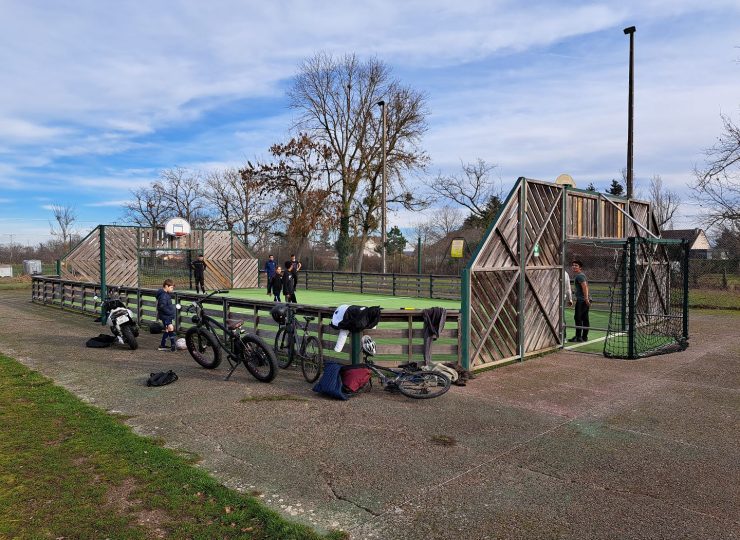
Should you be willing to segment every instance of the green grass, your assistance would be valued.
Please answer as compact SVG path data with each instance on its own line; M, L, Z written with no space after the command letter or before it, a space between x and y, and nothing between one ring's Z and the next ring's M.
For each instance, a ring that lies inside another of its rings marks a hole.
M121 420L83 403L68 392L8 357L0 355L0 529L0 538L142 539L160 537L160 533L171 538L315 539L322 538L307 527L286 521L252 497L227 489L201 470L192 466L193 460L158 445L155 441L135 435ZM333 532L326 538L345 539L344 533Z
M378 305L385 309L400 309L404 308L423 309L430 307L443 307L449 309L460 309L460 302L456 300L435 299L394 296L310 290L299 289L296 293L299 304L335 307L341 304L372 306ZM232 297L268 301L272 301L272 296L267 295L264 288L258 289L233 289L225 296Z
M689 291L689 308L716 309L729 309L740 310L740 291L725 290L697 289L693 289Z

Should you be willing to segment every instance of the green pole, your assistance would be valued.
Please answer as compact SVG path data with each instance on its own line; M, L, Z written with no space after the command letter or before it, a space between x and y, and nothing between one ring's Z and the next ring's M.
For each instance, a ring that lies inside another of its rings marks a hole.
M58 259L56 261L56 272L57 276L61 277L61 261L62 260Z
M418 238L417 249L417 274L421 275L422 271L422 262L421 255L422 245L422 241L421 237Z
M520 275L519 276L517 325L519 361L523 361L525 353L525 343L524 339L525 329L525 311L526 305L525 301L526 281L526 223L527 183L526 179L521 182L519 197L519 217L518 232L519 236L518 240L519 260Z
M567 336L566 327L565 302L565 287L570 288L570 282L565 283L565 267L567 263L566 259L567 241L567 209L568 185L562 185L561 216L561 258L560 262L561 268L561 277L562 283L560 294L561 301L560 305L561 339L561 345L565 344Z
M470 364L469 350L470 340L470 271L467 267L462 270L461 289L461 319L460 323L461 343L461 354L460 352L462 367L466 370L470 370Z
M234 240L234 235L233 230L230 230L230 288L234 288L234 273L233 269L234 263L234 250L233 246Z
M622 332L626 331L627 325L627 306L628 300L627 285L628 283L627 278L629 267L628 268L629 256L629 244L625 243L623 247L622 260L621 301L621 330Z
M687 341L689 336L688 330L689 326L689 311L688 307L689 303L689 265L690 245L687 240L683 240L683 280L683 336Z
M628 358L632 359L636 358L635 345L636 321L636 238L631 236L628 240L629 244L630 258L629 296L629 317L628 340Z
M105 229L105 225L100 225L99 230L100 258L100 290L101 300L107 296L106 275ZM106 314L103 308L101 306L101 323L104 327L106 323Z
M352 331L351 334L351 364L359 364L361 357L361 332L356 332Z

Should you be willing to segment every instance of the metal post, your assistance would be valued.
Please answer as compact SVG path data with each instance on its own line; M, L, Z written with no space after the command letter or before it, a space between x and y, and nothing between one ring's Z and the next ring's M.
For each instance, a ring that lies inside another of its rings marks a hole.
M634 25L623 30L625 35L629 35L630 43L629 70L628 122L628 138L626 191L627 199L632 198L633 194L633 121L634 99L634 35L636 28Z
M621 287L622 291L621 292L621 331L624 332L627 328L627 305L628 301L627 280L627 276L629 269L628 263L630 255L629 254L629 244L625 243L623 246L622 259L622 266L621 270L622 274Z
M351 342L351 364L359 364L361 357L361 332L356 332L352 331L350 336Z
M56 272L57 276L61 278L61 261L62 260L58 259L56 261Z
M107 296L106 273L106 262L105 239L105 225L99 225L99 238L100 260L100 286L101 308L101 323L104 327L106 323L106 314L104 309L102 306L102 300Z
M525 344L524 340L525 328L525 312L526 304L525 300L526 280L526 248L525 244L526 228L526 191L527 181L521 181L519 197L519 220L518 229L519 269L518 310L517 319L518 333L518 346L519 360L523 362L525 353Z
M421 237L418 238L417 247L417 274L421 275L422 271L422 262L421 257L422 245L422 241Z
M632 359L636 358L635 345L636 321L636 238L631 236L628 240L630 256L629 301L629 317L628 340L628 358Z
M561 303L560 317L561 325L561 345L565 344L567 336L566 328L565 309L565 286L570 287L570 282L565 283L565 266L567 263L566 259L567 239L567 208L568 186L563 184L562 189L561 214L561 277L561 289L560 293Z
M470 269L465 268L462 270L461 289L461 316L459 332L461 333L461 350L460 354L462 366L465 370L470 370L469 344L470 338Z
M382 117L382 176L381 199L381 246L382 268L382 273L385 274L387 270L386 261L386 245L387 241L386 224L386 116L386 105L384 99L376 103L381 107Z
M690 244L687 240L683 240L683 255L684 259L683 264L683 322L683 336L687 341L689 336L688 330L689 324L689 311L688 307L689 303L689 266Z

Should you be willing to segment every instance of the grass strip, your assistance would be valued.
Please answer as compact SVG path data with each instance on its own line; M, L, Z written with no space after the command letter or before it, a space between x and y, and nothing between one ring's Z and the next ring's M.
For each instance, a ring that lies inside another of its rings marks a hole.
M156 441L135 435L121 420L84 403L46 378L6 356L0 355L0 538L144 539L161 537L203 539L222 538L267 539L339 539L347 537L339 530L323 537L307 527L287 521L253 497L228 489L192 464L194 460L158 445Z

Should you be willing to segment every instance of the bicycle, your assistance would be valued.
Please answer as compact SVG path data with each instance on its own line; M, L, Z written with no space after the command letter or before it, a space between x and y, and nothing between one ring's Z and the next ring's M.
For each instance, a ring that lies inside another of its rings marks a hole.
M303 316L305 322L302 324L296 320L296 310L288 304L279 304L271 310L272 317L281 325L275 337L274 350L278 360L278 366L283 369L287 369L293 362L297 353L301 361L301 371L306 381L312 383L319 379L323 366L323 358L321 342L317 337L308 334L308 327L315 317L309 316ZM298 329L304 331L296 349L296 334Z
M392 368L376 365L370 357L375 355L375 343L369 335L362 338L363 361L360 365L366 367L379 378L382 389L389 391L398 391L406 397L417 399L428 399L438 397L447 392L451 385L451 380L437 371L420 369L415 361L402 364L397 368ZM362 391L369 391L372 387L372 378L365 387Z
M224 380L229 379L239 365L243 364L249 373L261 382L271 382L277 374L277 364L274 354L261 338L254 334L244 333L240 328L245 321L239 320L227 319L225 325L205 313L203 302L215 294L229 293L225 290L216 290L202 298L195 301L185 311L193 313L192 322L196 325L187 330L185 337L187 349L195 361L206 369L213 369L219 366L222 360L222 350L224 351L231 368ZM224 342L216 332L217 327L227 336Z

